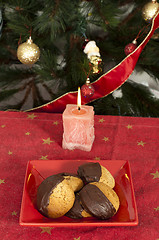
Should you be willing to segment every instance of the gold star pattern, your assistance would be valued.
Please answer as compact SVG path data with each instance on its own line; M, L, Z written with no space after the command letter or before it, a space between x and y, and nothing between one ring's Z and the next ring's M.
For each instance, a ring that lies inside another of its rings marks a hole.
M73 239L75 240L80 240L80 237L76 238Z
M102 140L106 141L105 142L109 141L109 137L104 137Z
M55 142L51 140L50 137L46 139L41 139L43 140L43 144L47 144L50 145L50 143Z
M145 144L147 144L142 141L138 142L137 143L138 146L143 146L143 148Z
M58 125L60 123L58 121L54 121L53 123L54 125Z
M156 210L154 211L159 211L159 206L157 208L153 208Z
M26 132L25 135L29 136L30 134L30 132Z
M132 129L133 127L133 126L129 124L125 127L128 129Z
M28 117L26 118L33 119L36 117L37 117L33 112L32 114L28 114Z
M52 228L50 227L40 227L42 231L41 230L41 234L44 233L49 233L47 234L51 235L51 232Z
M100 120L99 118L99 123L103 123L105 121L102 117Z
M100 157L95 157L94 160L100 160Z
M43 156L39 159L43 160L47 160L48 155L44 156Z
M10 151L9 150L8 155L12 155L14 153Z
M0 184L4 184L5 182L5 180L4 179L0 179Z
M1 125L1 128L5 128L7 126L5 125Z
M12 214L13 217L14 215L17 216L17 212L15 211L13 211Z
M153 179L159 178L159 172L157 170L155 173L151 173L149 174L153 175Z

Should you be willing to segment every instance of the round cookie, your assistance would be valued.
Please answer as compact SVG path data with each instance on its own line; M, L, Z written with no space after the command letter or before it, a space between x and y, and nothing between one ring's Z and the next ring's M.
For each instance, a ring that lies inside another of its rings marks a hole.
M63 176L57 175L52 175L44 180L40 185L38 188L37 193L37 207L40 212L45 216L49 217L50 218L56 218L60 217L64 215L71 209L73 205L75 200L75 196L74 192L68 182Z
M112 188L114 188L115 184L115 180L111 173L104 167L99 164L98 162L94 163L95 162L90 162L79 166L77 172L79 176L84 182L84 183L97 182L102 182L106 184Z
M82 204L87 211L94 216L100 219L107 219L115 215L118 210L120 202L118 197L114 190L112 188L105 184L100 182L93 182L84 186L80 192L79 193Z
M65 216L75 219L79 219L85 217L92 217L92 215L87 212L82 205L80 199L78 192L76 195L75 201L73 206L65 215Z
M83 186L84 185L82 180L77 174L67 173L61 173L57 174L60 175L64 177L67 181L70 186L71 186L73 191L76 192L80 190Z

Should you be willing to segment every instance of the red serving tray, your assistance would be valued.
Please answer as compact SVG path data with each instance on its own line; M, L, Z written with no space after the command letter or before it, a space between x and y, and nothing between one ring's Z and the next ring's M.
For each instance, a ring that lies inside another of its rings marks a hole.
M77 173L78 166L87 162L94 162L90 160L34 160L28 162L25 178L24 185L21 207L20 218L19 223L23 226L59 227L90 226L134 226L138 224L138 217L136 204L133 186L130 168L129 162L122 160L104 160L96 161L109 170L114 177L116 184L114 189L118 195L120 200L120 206L118 211L115 216L114 216L108 220L101 220L94 217L85 218L79 219L72 219L65 216L59 218L53 219L47 218L39 213L36 207L36 199L37 189L41 182L48 176L62 172Z

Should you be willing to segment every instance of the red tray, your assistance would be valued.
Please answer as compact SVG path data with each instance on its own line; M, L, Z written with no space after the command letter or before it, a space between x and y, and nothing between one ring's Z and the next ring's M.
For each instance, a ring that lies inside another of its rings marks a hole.
M51 175L63 172L77 173L78 166L84 163L94 161L88 160L34 160L28 162L25 179L23 193L21 208L20 217L20 225L27 226L35 226L50 227L57 226L55 227L90 226L134 226L138 224L138 218L136 205L133 186L130 168L129 162L122 160L104 160L96 161L109 170L114 177L116 184L114 189L118 195L120 200L120 206L118 211L115 216L114 216L108 220L100 220L94 217L78 219L72 219L65 216L55 219L47 218L40 214L36 208L36 197L37 189L41 182L47 177Z

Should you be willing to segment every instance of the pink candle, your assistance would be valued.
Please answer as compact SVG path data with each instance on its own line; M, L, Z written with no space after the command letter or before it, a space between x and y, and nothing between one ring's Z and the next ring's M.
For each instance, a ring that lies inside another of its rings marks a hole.
M64 129L62 147L65 149L73 150L74 149L78 149L86 151L90 151L95 137L94 134L94 114L93 107L91 106L83 106L81 107L79 98L81 99L79 94L80 90L78 90L78 105L72 104L67 104L66 107L65 111L63 113L63 127Z

